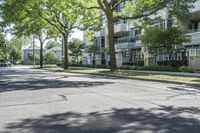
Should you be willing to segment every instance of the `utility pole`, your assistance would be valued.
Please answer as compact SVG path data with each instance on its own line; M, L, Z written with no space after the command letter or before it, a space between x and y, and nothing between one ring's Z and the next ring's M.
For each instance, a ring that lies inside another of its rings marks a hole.
M35 67L35 38L33 34L33 67Z

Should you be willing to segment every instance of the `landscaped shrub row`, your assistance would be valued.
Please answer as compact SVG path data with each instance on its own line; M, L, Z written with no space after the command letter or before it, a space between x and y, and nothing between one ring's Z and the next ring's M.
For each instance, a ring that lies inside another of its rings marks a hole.
M161 71L174 72L178 72L182 71L186 72L186 69L188 72L188 68L187 70L186 67L184 67L180 69L175 68L170 66L127 66L129 65L120 67L120 69L131 70L140 70L155 71Z
M136 66L144 66L144 61L136 61L134 62L124 62L123 65L127 65Z
M175 72L190 72L189 68L187 67L189 66L181 66L177 68L170 66L134 66L128 65L124 65L119 68L119 69L130 70L139 70L154 71L160 71ZM102 68L109 69L110 67L111 66L103 65L94 65L96 66L91 65L77 64L71 64L70 66L76 67L80 67L95 68ZM56 64L59 66L61 66L61 62L60 64Z
M95 65L91 65L77 64L70 64L70 66L78 67L82 67L93 68L105 68L109 69L110 67L111 66L103 65L97 65L93 66Z
M182 66L188 65L186 60L185 62L182 61L177 61L173 60L172 62L171 60L171 65L170 64L170 62L168 61L157 61L158 66L166 66L172 66L178 68Z

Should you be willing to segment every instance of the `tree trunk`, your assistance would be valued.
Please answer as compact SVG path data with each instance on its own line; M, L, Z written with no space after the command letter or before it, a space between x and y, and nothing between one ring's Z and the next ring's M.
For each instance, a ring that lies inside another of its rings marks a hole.
M35 67L35 39L33 35L33 67Z
M68 69L68 39L69 35L68 34L64 34L63 36L64 42L64 69Z
M157 57L158 53L157 55L157 50L155 50L154 59L154 65L157 66Z
M184 51L182 53L182 64L185 65L186 65L186 50L184 48Z
M107 17L108 23L107 27L108 25L108 37L109 45L110 59L111 71L115 71L117 70L116 59L115 51L114 36L114 24L113 19L114 21L113 17L113 13L112 12L108 12L106 15Z
M93 59L92 63L93 61L93 66L95 66L96 62L95 63L95 58L96 54L94 52L93 55Z
M172 66L172 53L169 53L169 65Z
M41 39L39 39L40 43L40 68L43 68L43 43Z

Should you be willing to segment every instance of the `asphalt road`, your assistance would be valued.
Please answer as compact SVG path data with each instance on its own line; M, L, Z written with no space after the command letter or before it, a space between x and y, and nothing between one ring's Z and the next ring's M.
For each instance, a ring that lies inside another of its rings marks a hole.
M80 133L110 133L114 132L125 133L200 133L200 88L196 87L181 85L160 83L109 77L87 75L56 72L51 72L31 69L27 67L17 67L13 68L0 68L0 133Z

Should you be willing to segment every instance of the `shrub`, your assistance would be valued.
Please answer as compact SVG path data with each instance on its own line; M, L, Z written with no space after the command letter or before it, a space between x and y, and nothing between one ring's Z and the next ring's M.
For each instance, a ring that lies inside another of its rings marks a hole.
M172 62L171 60L171 66L172 66L176 68L178 68L182 66L187 65L187 61L185 62L181 61L177 61L173 60ZM170 66L170 62L168 61L157 61L157 64L160 66Z
M140 70L155 71L164 71L175 72L179 71L175 68L170 66L130 66L127 65L120 67L120 69L131 70Z
M71 64L70 66L78 67L82 67L95 68L110 68L110 66L104 65L97 65L93 66L95 65L91 65L77 64Z
M128 66L144 66L144 61L137 61L133 62L124 62L123 65Z
M121 69L130 70L134 70L134 66L126 65L124 65L119 68Z
M178 70L182 72L189 72L189 70L188 66L181 66L181 68L180 66Z
M93 67L97 68L111 68L109 66L105 65L97 65Z
M44 58L45 58L46 61L59 61L59 58L55 52L51 51L47 53L46 53Z
M57 62L56 65L60 67L62 66L62 62Z

